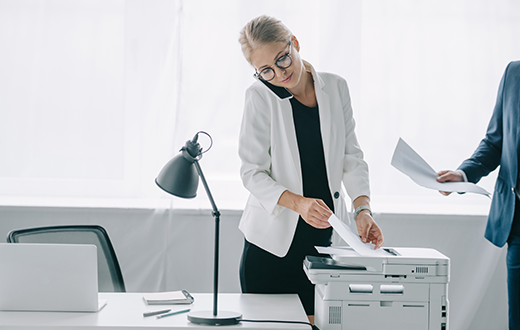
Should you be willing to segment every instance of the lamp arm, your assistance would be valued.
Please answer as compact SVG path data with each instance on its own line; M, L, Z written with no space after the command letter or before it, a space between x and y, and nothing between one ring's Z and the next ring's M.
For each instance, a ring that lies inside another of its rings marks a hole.
M215 229L214 264L214 278L213 311L213 316L217 317L217 302L218 292L219 258L219 237L220 217L220 213L215 203L206 181L199 163L197 159L194 162L197 171L200 177L202 182L211 204L213 212L212 213L215 219Z
M194 163L197 171L200 177L211 204L212 206L213 215L216 217L220 217L220 212L219 212L209 188L199 163L197 159L194 159Z

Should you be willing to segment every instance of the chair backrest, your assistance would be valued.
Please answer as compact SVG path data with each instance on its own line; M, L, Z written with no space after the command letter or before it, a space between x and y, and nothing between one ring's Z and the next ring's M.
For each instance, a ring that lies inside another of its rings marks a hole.
M99 292L124 292L126 291L122 274L115 252L107 232L104 228L98 225L61 225L57 226L53 226L18 229L9 232L7 238L7 243L52 243L75 244L92 244L97 246L98 262L98 284Z

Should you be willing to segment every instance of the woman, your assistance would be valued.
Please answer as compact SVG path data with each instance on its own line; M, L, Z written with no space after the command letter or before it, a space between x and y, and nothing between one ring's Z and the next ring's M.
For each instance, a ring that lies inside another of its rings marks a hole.
M345 80L334 74L316 72L309 63L301 59L299 40L278 20L268 16L261 16L252 20L241 30L239 40L246 60L255 68L257 81L246 91L245 106L239 140L239 155L242 161L241 178L250 195L239 226L245 237L245 243L240 268L241 287L244 293L298 293L305 309L311 320L314 313L314 288L305 275L302 264L306 255L318 255L314 246L327 246L331 244L332 229L327 220L334 213L343 219L346 215L346 208L341 191L342 181L353 203L357 227L363 242L372 242L377 249L383 245L383 233L371 216L369 201L369 189L368 168L356 138L348 88Z

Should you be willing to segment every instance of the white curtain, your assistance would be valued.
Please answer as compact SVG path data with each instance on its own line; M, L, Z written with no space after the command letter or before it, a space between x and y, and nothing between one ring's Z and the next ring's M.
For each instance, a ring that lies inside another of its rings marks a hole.
M154 184L154 179L161 167L174 151L172 144L179 85L179 45L182 1L92 0L0 0L0 97L0 194L2 202L8 204L98 205L104 203L111 205L117 200L139 200L141 204L164 196Z
M508 63L520 59L520 44L516 41L520 30L520 3L515 1L459 1L363 1L360 93L357 111L359 141L366 152L367 160L372 170L371 177L374 203L387 211L425 213L487 214L490 203L486 197L469 194L445 198L437 192L421 188L389 165L397 141L400 136L420 153L436 170L453 169L471 155L484 135L493 110L500 79ZM496 175L496 172L479 183L492 193Z
M243 204L247 196L238 177L237 139L245 89L253 82L253 68L243 59L237 40L239 30L253 17L264 13L280 18L300 40L302 57L312 63L317 70L337 73L347 79L351 92L358 137L370 167L373 206L380 211L430 213L487 214L490 201L481 196L455 196L445 198L436 192L421 188L391 166L390 161L399 137L403 138L437 170L455 168L470 155L484 135L494 104L501 75L509 62L520 58L520 44L516 41L520 28L520 3L500 0L462 1L375 1L210 1L197 0L184 2L182 92L176 141L179 145L199 129L208 130L215 139L214 149L201 162L221 203L232 208ZM204 207L206 200L176 201L178 205L189 207ZM494 173L480 182L483 187L492 192L495 177Z
M237 141L245 88L253 82L253 68L243 59L238 41L239 30L253 17L264 13L280 18L300 40L302 57L312 63L318 71L332 71L347 79L351 92L358 137L370 167L374 209L392 212L486 214L490 203L485 197L468 195L445 198L436 192L420 188L390 165L391 156L399 137L403 138L437 170L454 168L473 151L482 137L491 114L500 77L509 61L520 58L520 43L516 41L520 27L520 3L505 0L453 1L316 1L281 1L137 0L0 0L0 154L0 201L30 203L52 199L58 205L95 199L94 203L115 203L119 199L132 199L134 204L164 199L166 205L171 201L153 183L161 167L198 131L206 131L213 137L214 146L200 161L219 208L242 209L248 194L240 183ZM208 208L207 198L203 192L194 200L171 200L175 208ZM493 190L494 175L481 181L486 189ZM209 148L210 140L202 135L199 141L204 148Z

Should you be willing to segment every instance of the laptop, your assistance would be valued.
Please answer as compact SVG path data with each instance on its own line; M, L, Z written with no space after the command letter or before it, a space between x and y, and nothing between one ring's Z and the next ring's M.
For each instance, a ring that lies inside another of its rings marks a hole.
M107 300L98 300L97 246L93 245L59 244L2 243L1 243L0 244L0 310L9 311L48 311L71 312L96 312L105 306Z

